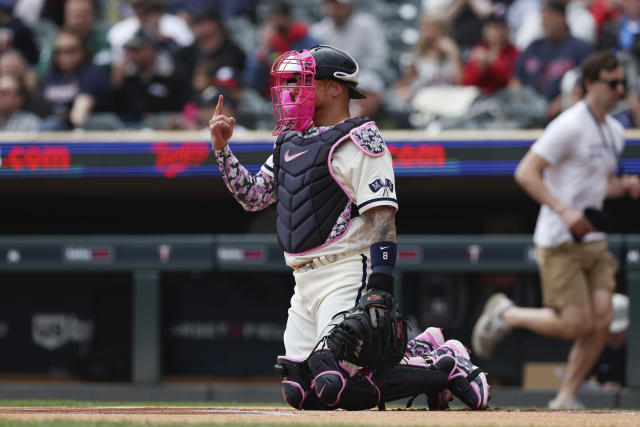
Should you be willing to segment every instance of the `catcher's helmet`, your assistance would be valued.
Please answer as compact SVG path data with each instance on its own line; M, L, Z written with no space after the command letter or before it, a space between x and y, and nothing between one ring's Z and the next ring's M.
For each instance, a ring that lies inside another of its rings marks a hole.
M311 124L315 109L315 61L312 55L306 50L299 51L288 51L276 59L272 66L271 73L273 80L273 84L271 88L272 102L276 123L273 135L278 135L286 133L292 130L304 130Z
M344 51L330 46L320 45L307 50L289 51L284 53L274 61L271 70L273 82L271 89L272 101L276 123L273 135L279 135L294 130L305 130L312 122L315 110L315 81L319 79L330 79L338 81L348 87L350 98L365 98L364 93L357 89L359 68L355 60Z
M337 48L326 45L318 45L307 50L315 58L316 67L315 80L326 79L332 79L340 82L348 86L350 98L354 98L359 99L366 98L365 94L357 88L359 71L359 67L355 59L345 52Z

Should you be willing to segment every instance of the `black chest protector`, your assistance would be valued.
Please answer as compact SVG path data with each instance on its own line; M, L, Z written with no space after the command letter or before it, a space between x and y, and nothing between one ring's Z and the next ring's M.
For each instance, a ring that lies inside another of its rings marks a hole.
M284 251L291 253L300 253L319 247L326 242L339 217L349 202L349 198L332 176L328 165L330 151L334 144L353 129L369 121L369 118L351 118L316 136L303 138L296 132L291 132L278 138L273 153L274 166L273 171L276 183L277 205L277 217L276 226L279 242ZM352 213L357 211L353 206Z

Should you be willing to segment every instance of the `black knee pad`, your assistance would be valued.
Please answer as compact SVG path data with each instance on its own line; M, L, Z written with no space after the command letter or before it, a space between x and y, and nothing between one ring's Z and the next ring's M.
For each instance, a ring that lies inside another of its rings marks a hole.
M310 370L314 376L312 388L320 402L332 408L339 408L349 410L361 410L373 408L380 402L380 391L373 381L373 374L363 369L349 369L343 363L336 360L331 352L327 350L322 350L312 354L308 361Z
M311 388L312 374L306 361L297 361L289 359L284 356L279 356L274 367L276 373L280 375L282 379L282 392L284 400L291 406L297 409L314 410L332 409L321 403Z
M451 357L446 355L436 360L430 361L432 363L403 363L381 371L375 375L374 379L381 392L381 402L387 402L414 396L425 393L428 394L436 394L442 391L446 388L449 376L455 365L455 360Z

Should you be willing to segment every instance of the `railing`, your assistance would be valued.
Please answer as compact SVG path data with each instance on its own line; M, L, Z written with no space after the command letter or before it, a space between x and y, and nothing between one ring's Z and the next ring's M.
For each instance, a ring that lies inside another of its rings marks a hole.
M160 340L160 274L169 271L271 271L289 271L273 235L198 235L128 236L9 236L0 238L0 272L32 272L37 271L60 272L88 271L105 272L131 272L133 277L132 378L134 382L155 382L161 379ZM397 289L398 303L402 304L400 273L412 271L433 272L534 272L536 267L531 237L527 235L407 236L399 236L399 252ZM640 271L640 235L610 235L608 239L609 247L619 260L621 268L626 277L630 302L630 321L628 345L627 382L629 386L640 386Z

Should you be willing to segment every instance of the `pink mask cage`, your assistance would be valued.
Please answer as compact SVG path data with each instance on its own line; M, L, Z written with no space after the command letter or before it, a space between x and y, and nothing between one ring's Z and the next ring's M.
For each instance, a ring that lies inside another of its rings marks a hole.
M287 51L274 61L271 71L273 82L271 89L272 102L276 123L273 135L281 135L293 130L299 131L304 130L310 125L313 119L315 108L315 61L312 55L306 50L299 51Z

